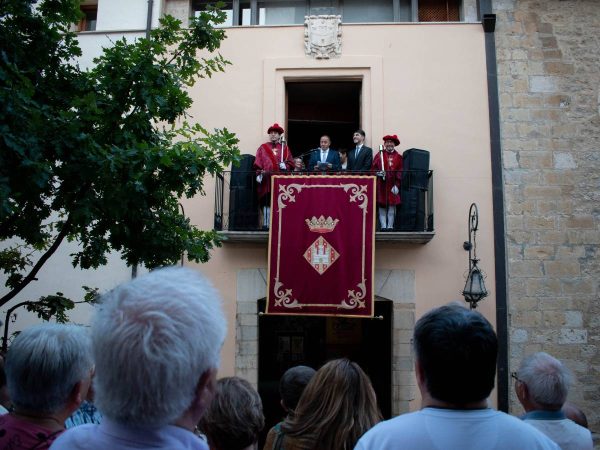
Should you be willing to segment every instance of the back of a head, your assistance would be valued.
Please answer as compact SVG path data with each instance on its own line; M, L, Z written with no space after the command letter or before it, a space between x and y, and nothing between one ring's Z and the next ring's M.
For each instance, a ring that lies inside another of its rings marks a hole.
M567 398L569 386L572 382L572 376L570 371L559 360L544 352L537 352L527 357L522 361L518 371L518 378L527 385L529 396L540 408L547 410L560 410Z
M330 361L319 369L308 384L300 399L294 416L287 419L283 427L285 432L294 436L310 448L331 450L349 448L353 448L360 436L381 420L374 391L368 377L359 365L344 358Z
M434 399L458 406L487 399L494 385L498 344L496 335L490 323L478 312L469 310L457 304L450 304L431 310L417 321L414 332L414 345L417 359L423 372L427 389Z
M294 411L304 390L316 372L313 368L301 365L293 367L287 370L280 379L279 390L281 398L285 406L289 410Z
M93 364L88 330L81 326L47 323L34 326L23 331L16 337L7 354L5 368L8 388L12 402L17 410L32 411L43 414L53 414L62 411L68 404L70 395L75 385L90 375Z
M208 281L196 271L175 267L157 270L121 285L104 295L92 325L93 350L96 363L95 389L97 406L105 416L121 424L159 426L170 423L181 416L191 405L201 375L208 370L218 368L220 351L225 336L226 326L219 295Z
M242 450L257 442L259 433L264 428L264 418L260 396L248 381L238 377L229 377L218 380L215 396L200 422L199 427L207 437L210 448L214 450Z
M588 428L588 421L586 416L584 412L576 405L568 401L563 404L562 409L566 417L572 421L585 428Z

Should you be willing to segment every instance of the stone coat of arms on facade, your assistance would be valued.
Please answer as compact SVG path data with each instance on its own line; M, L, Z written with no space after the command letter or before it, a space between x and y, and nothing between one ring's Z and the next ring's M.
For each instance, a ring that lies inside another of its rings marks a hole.
M307 56L311 56L317 59L329 59L333 57L339 57L341 54L341 15L312 15L310 16L305 16L305 23L304 35L305 43L305 52Z

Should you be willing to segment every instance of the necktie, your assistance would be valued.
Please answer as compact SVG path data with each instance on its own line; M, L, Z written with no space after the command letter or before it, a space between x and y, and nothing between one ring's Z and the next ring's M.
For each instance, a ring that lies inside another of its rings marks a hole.
M321 162L326 162L326 159L327 155L326 151L323 151L322 149L321 154Z
M360 150L360 146L356 146L355 155L355 159L357 158Z

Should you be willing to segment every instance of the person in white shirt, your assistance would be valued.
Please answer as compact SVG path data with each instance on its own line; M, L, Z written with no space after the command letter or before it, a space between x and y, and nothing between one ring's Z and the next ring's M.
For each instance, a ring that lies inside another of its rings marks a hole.
M417 383L422 396L422 410L402 415L377 425L363 435L354 449L361 450L385 450L408 449L431 450L509 450L522 449L559 450L558 446L545 435L517 418L489 408L487 402L495 381L498 341L492 326L479 312L469 310L455 303L430 310L416 324L413 337Z
M341 163L339 154L337 151L330 148L331 140L329 136L323 135L320 139L320 147L312 151L309 161L308 167L312 170L340 171L341 167Z
M348 169L348 153L347 149L340 149L339 151L341 166L341 171L347 171Z
M516 394L526 413L522 418L527 423L535 427L549 437L560 446L562 450L590 450L594 447L590 431L567 418L562 408L567 398L569 387L573 381L572 373L559 360L544 352L537 352L525 358L522 362L517 372L513 373Z

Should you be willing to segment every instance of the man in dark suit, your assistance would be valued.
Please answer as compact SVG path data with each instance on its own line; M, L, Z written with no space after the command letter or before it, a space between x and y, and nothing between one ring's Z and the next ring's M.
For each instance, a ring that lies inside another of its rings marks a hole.
M324 171L339 171L341 168L341 162L339 154L337 151L330 149L331 141L330 136L325 135L320 138L320 147L312 152L309 161L308 168L315 171L319 170Z
M352 171L357 171L366 172L370 171L372 163L373 155L372 149L364 145L365 137L365 130L359 129L353 133L353 141L355 145L355 149L349 149L348 154L348 159L347 170Z

